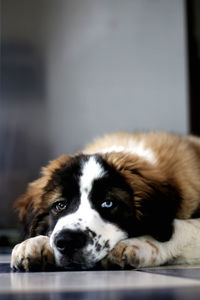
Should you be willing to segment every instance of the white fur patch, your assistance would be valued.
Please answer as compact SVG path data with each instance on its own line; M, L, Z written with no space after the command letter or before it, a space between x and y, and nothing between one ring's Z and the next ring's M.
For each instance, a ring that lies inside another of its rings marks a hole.
M88 193L91 191L92 185L94 180L102 177L105 173L105 172L102 167L95 158L95 156L93 156L89 158L89 159L83 166L82 175L80 179L80 189L81 195L84 191Z
M143 141L137 142L135 142L131 140L132 141L129 141L126 147L114 145L108 148L106 148L100 151L99 153L103 153L118 152L132 153L133 154L143 158L144 159L153 164L156 164L157 161L153 152L150 148L146 147Z

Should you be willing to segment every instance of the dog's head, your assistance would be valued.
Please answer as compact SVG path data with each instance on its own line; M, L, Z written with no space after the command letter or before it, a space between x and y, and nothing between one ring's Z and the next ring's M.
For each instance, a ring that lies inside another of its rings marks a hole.
M29 235L50 234L50 244L54 251L57 265L66 268L80 268L84 269L92 267L109 253L119 241L130 237L148 234L161 241L169 240L172 233L172 222L175 216L180 195L175 187L166 180L157 167L132 155L120 153L111 153L100 155L87 155L81 154L73 156L64 156L53 162L47 167L43 169L43 176L29 186L28 192L16 203L21 218L29 229Z

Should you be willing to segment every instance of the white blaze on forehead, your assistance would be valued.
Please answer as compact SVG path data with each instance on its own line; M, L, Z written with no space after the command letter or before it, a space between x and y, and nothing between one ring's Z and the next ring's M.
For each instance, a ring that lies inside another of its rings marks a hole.
M100 164L96 159L95 156L93 156L89 158L89 160L83 165L82 174L80 180L80 189L81 195L83 192L87 192L87 194L91 191L94 180L100 178L104 175L105 175L105 172L103 168Z
M80 178L80 203L78 209L73 213L63 217L59 219L54 229L54 233L59 231L65 228L74 229L72 230L76 229L76 225L79 219L80 221L81 219L80 225L81 229L85 229L86 225L89 226L92 218L94 221L94 216L98 215L97 212L92 209L91 204L89 200L89 196L94 180L102 177L105 173L102 166L100 164L96 159L95 156L91 156L88 161L85 162L82 167L82 174Z

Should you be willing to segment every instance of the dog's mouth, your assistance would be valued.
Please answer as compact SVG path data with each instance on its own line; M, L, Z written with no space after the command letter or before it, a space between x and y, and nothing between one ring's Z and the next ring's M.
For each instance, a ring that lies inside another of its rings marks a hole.
M99 262L109 253L105 252L101 253L98 254L90 250L88 251L85 249L81 250L77 250L75 249L73 254L69 255L70 254L61 254L57 252L59 251L54 251L56 264L59 268L62 268L68 270L87 270L95 268L99 266Z
M75 255L74 257L70 257L62 255L61 257L57 257L56 262L57 266L66 270L86 270L93 269L95 266L97 262L86 260L86 258L77 254L77 256Z

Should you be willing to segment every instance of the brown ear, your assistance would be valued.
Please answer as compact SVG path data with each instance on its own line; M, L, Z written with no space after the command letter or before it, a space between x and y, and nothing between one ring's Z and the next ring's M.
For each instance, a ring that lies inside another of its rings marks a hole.
M173 221L176 215L181 199L181 195L175 183L171 180L164 176L161 172L156 166L146 165L142 164L141 167L136 168L129 170L131 172L131 176L129 172L129 180L131 180L134 194L134 204L136 208L136 218L138 213L139 226L143 229L143 234L148 234L152 236L156 239L162 242L169 240L171 238L173 231Z
M43 195L44 195L46 186L55 171L63 166L67 162L70 157L69 155L62 155L57 159L50 162L47 167L42 168L41 174L42 176L38 179L28 184L27 192L23 195L14 203L14 207L18 213L20 221L21 221L24 227L26 236L34 236L40 234L46 234L48 230L49 221L48 210L48 203L44 203Z
M145 194L143 198L140 201L140 222L145 230L144 234L148 234L152 236L159 241L163 242L167 241L171 238L173 231L173 221L176 216L177 211L180 200L180 195L176 189L172 185L168 183L159 183L155 182L151 184L151 191Z
M46 184L46 177L42 177L28 185L27 193L23 195L18 199L14 205L14 207L17 211L19 216L19 218L22 223L24 227L26 237L27 236L33 236L32 231L32 226L36 217L37 216L41 214L42 212L40 208L41 202L42 200L43 190Z

